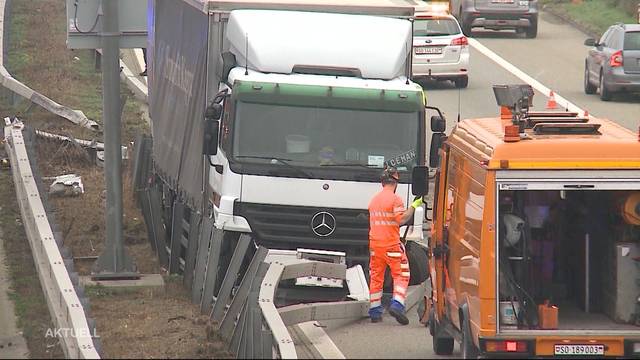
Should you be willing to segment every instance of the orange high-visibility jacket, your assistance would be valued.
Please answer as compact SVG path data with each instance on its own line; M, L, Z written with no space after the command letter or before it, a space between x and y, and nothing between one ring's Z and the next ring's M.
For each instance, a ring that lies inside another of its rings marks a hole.
M373 197L368 206L370 218L370 227L369 236L371 248L375 247L377 248L398 245L400 241L399 230L400 222L405 209L402 199L390 188L385 188Z

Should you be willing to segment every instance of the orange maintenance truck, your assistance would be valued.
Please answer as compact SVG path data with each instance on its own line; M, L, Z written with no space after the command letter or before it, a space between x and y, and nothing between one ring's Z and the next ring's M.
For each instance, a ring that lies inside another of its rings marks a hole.
M432 233L429 245L429 264L432 288L424 314L433 338L434 351L441 355L453 353L454 340L459 342L464 358L513 356L526 357L561 356L566 357L605 356L628 357L640 356L640 135L607 120L565 112L530 112L532 88L524 85L502 85L493 87L499 104L508 110L496 118L472 119L460 121L450 135L434 135L430 163L436 170ZM443 132L442 118L433 117L432 129Z

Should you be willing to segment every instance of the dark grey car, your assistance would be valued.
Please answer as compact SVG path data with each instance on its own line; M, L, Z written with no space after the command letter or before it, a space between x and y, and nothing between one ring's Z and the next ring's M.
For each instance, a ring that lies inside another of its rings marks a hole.
M537 36L538 24L538 0L449 0L451 13L457 18L466 36L471 36L471 28L480 27L493 30L512 29L519 33L526 33L527 38L534 38Z
M602 100L607 101L611 99L614 92L640 92L640 24L615 24L610 27L597 42L592 38L585 40L585 45L592 46L585 61L584 82L584 91L588 94L595 94L598 90Z

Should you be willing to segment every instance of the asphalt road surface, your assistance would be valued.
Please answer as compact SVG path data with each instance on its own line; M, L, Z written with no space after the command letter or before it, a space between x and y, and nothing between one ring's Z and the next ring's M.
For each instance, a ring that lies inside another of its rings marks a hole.
M582 44L588 36L549 14L543 13L539 22L539 31L537 39L527 39L512 32L474 31L474 38L507 61L579 107L588 110L592 116L609 118L630 129L637 130L640 123L640 95L617 95L611 102L602 102L597 95L586 95L583 90L584 59L589 49ZM346 358L437 358L432 349L432 340L426 328L419 324L415 308L408 311L411 323L403 328L387 315L382 324L372 324L366 319L344 325L328 326L326 331ZM423 84L429 105L440 107L446 116L449 130L453 127L459 114L461 118L493 117L500 113L491 88L492 84L511 84L524 82L471 46L471 62L469 68L469 85L468 89L457 90L451 82L427 82ZM536 93L534 100L534 110L543 110L547 102L547 94ZM456 343L453 357L460 356L459 347Z

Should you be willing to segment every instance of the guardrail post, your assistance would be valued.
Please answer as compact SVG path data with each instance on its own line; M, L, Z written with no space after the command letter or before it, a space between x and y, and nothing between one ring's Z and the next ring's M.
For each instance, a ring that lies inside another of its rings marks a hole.
M201 313L204 314L210 312L213 299L214 288L216 284L222 244L224 233L221 229L217 229L214 227L212 231L212 238L208 254L208 260L204 282L204 286L200 306L201 304Z
M242 342L242 338L244 335L244 326L248 311L248 302L244 304L244 305L240 314L240 317L235 325L233 335L229 344L228 350L232 353L236 355L236 358L240 358L240 349Z
M243 306L246 302L253 283L256 278L265 276L263 274L259 274L259 268L266 257L268 250L264 247L259 247L253 257L237 291L233 298L228 310L225 313L219 328L219 332L222 338L227 341L231 338L233 330L233 326ZM220 297L218 297L218 301L220 301ZM266 274L266 269L263 270Z
M202 221L201 229L199 233L196 262L194 272L194 277L192 289L192 302L195 304L200 304L202 299L204 281L207 269L207 263L212 232L214 224L214 218L205 217Z
M169 273L174 274L179 273L180 267L180 259L182 244L182 236L183 228L182 224L184 216L185 207L184 203L179 200L175 200L173 206L171 232L171 239L170 243L171 249L169 264Z
M188 243L185 262L185 266L183 274L183 283L187 290L191 291L192 287L198 247L198 243L202 221L201 215L195 212L191 212L190 224L188 236Z
M155 230L153 224L152 212L151 207L151 188L148 187L140 192L140 206L147 230L148 240L153 251L157 256L157 251Z
M222 319L225 307L227 306L230 295L237 278L248 247L252 240L249 234L242 234L240 236L224 278L223 282L217 297L212 311L210 316L211 320L219 323Z
M163 226L162 219L163 206L162 205L161 193L158 185L156 184L150 189L150 208L153 230L153 239L157 253L160 265L166 267L168 266L168 255L166 251L166 232Z

